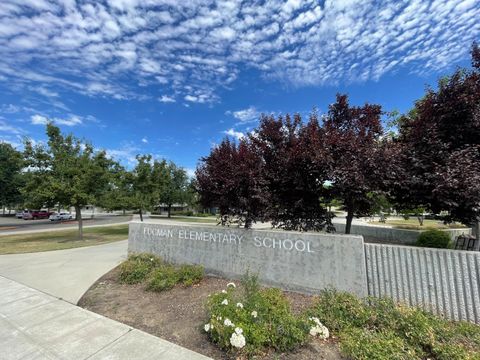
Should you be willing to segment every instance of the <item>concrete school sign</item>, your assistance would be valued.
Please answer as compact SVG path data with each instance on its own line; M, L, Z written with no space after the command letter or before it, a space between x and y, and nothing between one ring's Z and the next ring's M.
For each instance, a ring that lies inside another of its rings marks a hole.
M260 279L263 283L280 287L284 289L312 293L327 287L333 287L337 289L351 292L361 296L367 296L367 285L363 237L359 236L256 230L250 230L212 226L182 225L170 225L161 223L132 221L129 226L129 234L128 251L134 253L149 252L157 255L169 262L181 264L186 263L203 265L207 273L232 278L239 278L248 270L253 273L258 273Z

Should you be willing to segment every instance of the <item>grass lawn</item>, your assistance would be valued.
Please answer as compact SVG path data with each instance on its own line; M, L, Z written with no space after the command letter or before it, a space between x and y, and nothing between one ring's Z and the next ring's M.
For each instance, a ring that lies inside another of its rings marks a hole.
M437 220L424 220L423 226L420 226L418 220L413 217L407 220L399 219L389 220L387 219L386 223L382 223L375 221L369 222L369 224L376 225L389 225L394 228L403 229L420 230L433 229L463 228L467 227L465 225L458 223L445 224L441 221Z
M78 240L77 235L77 229L71 229L60 231L49 231L30 234L8 235L0 236L0 254L12 254L36 252L67 249L95 245L103 244L115 241L124 240L128 238L128 224L104 227L84 228L84 240Z

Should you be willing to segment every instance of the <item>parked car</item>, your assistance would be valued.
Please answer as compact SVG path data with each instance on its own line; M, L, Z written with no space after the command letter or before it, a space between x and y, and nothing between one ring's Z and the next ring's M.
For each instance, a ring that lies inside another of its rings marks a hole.
M50 212L43 210L25 210L23 213L23 219L26 220L46 219L48 219L51 214Z
M23 219L24 210L23 212L23 210L21 211L17 211L15 216L16 216L17 219Z
M51 222L52 221L70 220L73 218L71 214L69 213L63 212L59 212L61 213L55 213L51 214L49 218Z

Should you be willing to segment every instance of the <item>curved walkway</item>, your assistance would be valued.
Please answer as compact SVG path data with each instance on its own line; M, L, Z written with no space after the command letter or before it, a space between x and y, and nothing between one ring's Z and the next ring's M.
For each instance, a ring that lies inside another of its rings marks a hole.
M151 359L166 360L208 360L209 358L174 344L68 303L0 276L0 358L5 360L38 359L113 360L147 360Z
M0 276L10 279L58 298L63 299L75 305L81 297L96 280L122 262L127 256L127 240L100 245L64 250L50 251L35 253L4 255L0 255Z

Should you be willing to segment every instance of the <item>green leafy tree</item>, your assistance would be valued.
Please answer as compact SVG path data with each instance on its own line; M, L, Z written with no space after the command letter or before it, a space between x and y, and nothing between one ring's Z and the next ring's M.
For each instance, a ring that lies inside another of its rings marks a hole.
M153 180L152 155L136 155L137 163L131 174L132 192L131 197L132 204L134 208L138 209L141 221L143 221L143 212L147 210L152 210L155 204L156 200L155 190L156 186Z
M5 215L5 207L11 208L12 206L16 206L22 202L22 195L20 191L21 190L24 179L22 172L24 165L23 157L22 153L16 150L8 143L0 142L0 204L3 208L3 212Z
M163 160L162 165L164 170L159 172L162 173L158 187L158 198L159 202L165 204L168 210L168 217L171 218L171 209L173 204L182 204L189 203L191 194L190 187L189 188L190 183L186 170L172 162L167 163Z
M29 203L43 206L52 207L56 204L74 206L78 223L79 239L83 239L83 223L81 213L82 207L91 204L95 205L106 190L109 182L109 172L113 162L107 158L104 151L95 151L91 144L83 142L71 134L63 135L58 127L48 123L46 128L48 139L47 145L39 145L33 146L31 142L27 140L25 144L25 159L28 166L25 192L29 197Z
M125 210L132 209L134 208L133 176L131 172L127 171L124 167L115 162L111 170L111 175L108 187L108 189L102 197L101 203L100 205L106 209L111 211L116 210L122 210L125 215Z

